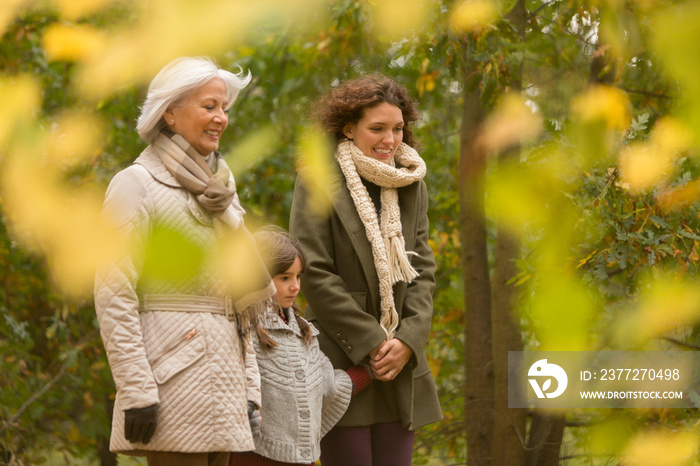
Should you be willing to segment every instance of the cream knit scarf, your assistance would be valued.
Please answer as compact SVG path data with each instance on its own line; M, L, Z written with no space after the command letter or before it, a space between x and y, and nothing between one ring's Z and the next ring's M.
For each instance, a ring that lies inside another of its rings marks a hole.
M384 163L367 156L351 141L342 141L337 147L336 158L346 179L347 185L371 246L375 264L379 279L381 318L380 323L390 340L394 336L399 320L393 297L393 285L399 281L410 282L419 275L411 265L405 249L405 242L403 237L397 188L407 186L422 179L426 173L426 164L416 151L405 143L400 144L389 164ZM381 219L378 219L375 207L361 178L365 179L381 187Z

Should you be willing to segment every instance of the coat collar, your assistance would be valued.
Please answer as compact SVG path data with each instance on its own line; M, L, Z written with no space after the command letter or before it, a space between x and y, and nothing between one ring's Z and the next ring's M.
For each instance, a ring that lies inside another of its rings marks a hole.
M303 338L303 335L292 309L288 308L283 310L287 319L287 323L285 323L283 319L277 315L277 313L270 307L261 322L262 327L268 330L292 332L299 338ZM312 335L316 336L320 332L312 325L310 325Z
M136 164L142 165L155 179L161 183L172 187L181 188L182 186L168 170L160 158L156 153L152 145L149 145L139 156L134 162Z
M335 190L336 196L334 202L335 211L350 238L353 248L356 252L368 283L372 302L379 302L379 281L369 240L367 238L365 228L356 209L344 177L338 168L337 186ZM398 188L401 217L402 229L407 251L413 250L416 242L416 224L418 203L419 183L415 183L402 188ZM397 311L400 307L400 303L396 302Z
M379 280L375 265L370 243L367 237L364 225L360 218L349 190L345 178L338 167L338 175L337 182L340 186L335 189L334 209L336 214L343 225L350 239L359 261L366 277L372 302L379 302Z

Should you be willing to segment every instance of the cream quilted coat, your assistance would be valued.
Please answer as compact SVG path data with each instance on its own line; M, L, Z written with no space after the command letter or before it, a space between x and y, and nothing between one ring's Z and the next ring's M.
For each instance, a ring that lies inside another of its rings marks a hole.
M221 296L223 285L209 267L178 281L140 280L143 263L142 254L132 253L118 263L109 264L97 271L95 287L95 305L102 337L117 390L113 419L110 449L114 452L141 456L145 450L190 452L245 451L254 449L247 411L247 399L261 405L259 372L251 344L247 356L243 359L238 333L234 324L221 314L206 312L178 312L158 310L152 306L145 312L138 312L149 295L187 295L191 298ZM166 226L181 229L190 241L203 246L215 244L214 230L189 199L189 194L172 176L149 146L132 165L116 175L107 190L104 212L116 221L124 233L134 237L138 248L153 229ZM144 407L158 403L157 428L149 444L131 443L124 438L124 410Z

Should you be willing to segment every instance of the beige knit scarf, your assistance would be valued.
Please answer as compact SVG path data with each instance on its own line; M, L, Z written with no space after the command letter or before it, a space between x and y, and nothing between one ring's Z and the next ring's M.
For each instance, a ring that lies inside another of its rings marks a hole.
M161 132L153 144L157 153L168 170L184 188L188 190L191 201L188 206L196 213L202 209L209 215L195 215L201 221L210 218L217 219L236 230L242 223L245 211L241 206L237 196L235 182L225 161L219 153L215 151L216 163L216 173L212 170L203 157L180 135L170 132Z
M395 305L392 286L399 281L410 282L419 275L410 263L406 251L401 222L397 188L407 186L422 179L426 173L426 164L415 150L406 144L400 144L389 164L383 163L365 155L351 140L340 142L336 151L336 158L346 179L347 185L371 246L376 269L379 279L381 318L380 323L389 338L393 338L399 323L399 318ZM378 219L375 207L361 178L371 182L381 187L381 219Z
M240 334L246 338L252 328L259 324L259 320L272 301L276 292L274 285L256 249L253 237L244 226L243 219L244 210L239 203L234 180L225 161L218 152L214 153L216 160L216 173L211 169L204 159L182 136L169 132L161 132L153 144L155 151L171 174L190 194L188 206L197 219L204 224L225 230L229 227L235 231L235 240L242 243L238 249L246 252L244 261L248 277L255 277L250 280L250 285L236 291L235 295L231 297L234 315ZM207 215L200 215L200 209L204 209Z

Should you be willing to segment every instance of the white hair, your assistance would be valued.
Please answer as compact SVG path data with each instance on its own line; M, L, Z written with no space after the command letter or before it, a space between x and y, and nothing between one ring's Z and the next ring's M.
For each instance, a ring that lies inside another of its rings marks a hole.
M239 93L251 80L251 73L244 74L242 68L235 74L227 70L219 69L211 59L204 57L183 57L175 60L166 65L154 78L150 83L147 96L137 120L136 128L141 138L151 143L155 141L159 133L166 125L163 116L166 110L171 106L176 105L192 91L207 83L212 79L217 77L222 79L227 89L227 101L225 109L231 108Z

